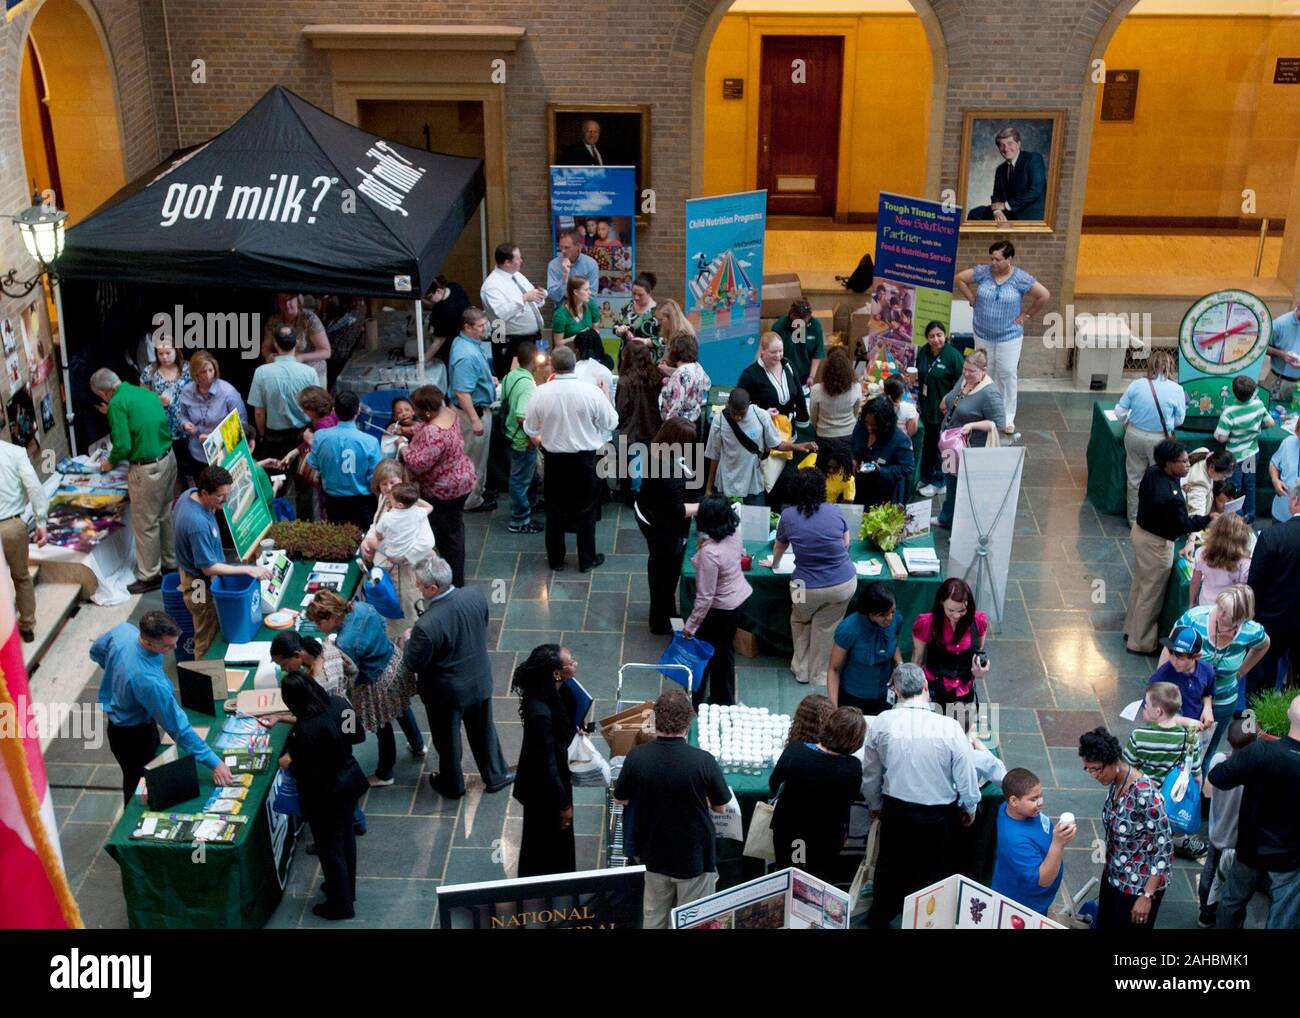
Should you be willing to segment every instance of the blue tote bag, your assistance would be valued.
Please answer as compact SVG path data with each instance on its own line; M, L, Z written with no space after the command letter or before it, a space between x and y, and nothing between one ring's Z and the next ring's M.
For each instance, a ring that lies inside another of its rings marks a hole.
M704 672L715 651L713 645L697 637L688 639L679 632L675 632L672 641L657 664L662 675L687 687L687 691L693 693L700 689ZM679 667L664 668L664 666L683 665L690 669L689 681L685 672Z

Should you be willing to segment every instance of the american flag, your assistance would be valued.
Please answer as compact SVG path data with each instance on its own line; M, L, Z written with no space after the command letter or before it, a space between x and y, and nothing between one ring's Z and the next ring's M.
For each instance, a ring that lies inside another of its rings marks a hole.
M0 928L81 928L82 922L64 872L55 818L38 737L28 731L31 707L28 679L15 618L14 595L7 571L0 571Z

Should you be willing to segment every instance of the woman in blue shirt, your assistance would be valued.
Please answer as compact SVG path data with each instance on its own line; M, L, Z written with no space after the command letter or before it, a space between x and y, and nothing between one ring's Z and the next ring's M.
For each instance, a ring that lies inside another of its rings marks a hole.
M409 704L414 691L414 678L401 664L402 657L387 636L385 621L373 607L363 602L349 602L330 590L317 592L306 612L307 618L326 635L335 634L336 647L355 663L358 673L351 692L351 699L358 721L366 731L376 731L379 751L376 772L369 779L371 787L394 785L393 772L396 760L396 743L392 725L395 719L407 737L409 752L422 758L428 750Z
M1173 350L1160 349L1151 351L1147 360L1145 377L1132 382L1115 407L1115 417L1125 424L1124 439L1127 492L1127 514L1130 527L1135 522L1138 502L1138 488L1147 467L1154 465L1154 447L1165 438L1172 438L1175 430L1184 420L1186 413L1186 393L1177 381L1177 362Z
M911 439L897 427L897 413L893 404L887 397L882 396L865 403L851 437L852 454L856 464L856 502L867 507L884 503L905 504L911 490L915 469L915 456Z
M903 622L896 609L896 600L890 584L878 580L864 588L857 597L857 611L846 616L836 629L827 674L827 693L835 707L856 706L864 715L875 716L889 709L888 691L893 669L903 662L897 639Z
M1270 478L1275 494L1272 507L1272 517L1279 522L1287 522L1291 517L1288 501L1288 491L1300 478L1300 418L1297 418L1294 429L1296 433L1285 438L1270 460L1269 468Z
M1004 431L1008 436L1015 433L1014 421L1017 404L1017 374L1026 324L1035 317L1041 307L1050 297L1050 292L1030 274L1014 266L1015 248L1010 241L995 241L989 248L989 264L974 267L957 274L956 287L972 306L976 348L986 350L989 372L1003 398L1006 412ZM1023 298L1027 293L1033 302L1027 312L1021 310Z

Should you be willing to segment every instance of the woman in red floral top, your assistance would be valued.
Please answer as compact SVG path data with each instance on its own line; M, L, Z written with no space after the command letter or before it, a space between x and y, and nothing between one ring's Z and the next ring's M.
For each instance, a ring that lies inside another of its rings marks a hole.
M473 463L465 453L463 440L456 414L446 402L442 391L432 384L418 387L410 396L417 420L416 430L400 455L423 495L433 507L429 517L439 555L452 567L454 586L464 586L464 536L463 507L475 484L476 475Z
M1110 788L1101 813L1106 840L1106 862L1100 890L1097 929L1153 929L1172 864L1172 835L1159 783L1122 760L1120 742L1102 726L1080 736L1079 751L1086 772Z

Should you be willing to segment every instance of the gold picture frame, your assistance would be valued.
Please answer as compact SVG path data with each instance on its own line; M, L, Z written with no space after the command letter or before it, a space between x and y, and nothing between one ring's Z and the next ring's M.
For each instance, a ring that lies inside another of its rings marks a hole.
M549 194L549 167L556 165L586 165L585 161L571 162L560 161L562 157L571 157L571 150L580 143L581 123L589 118L601 124L601 140L598 144L603 165L636 167L637 208L641 207L641 195L651 186L651 105L614 103L551 103L546 104L548 172L547 185ZM636 221L638 228L647 225L649 219L638 212Z
M1065 143L1065 111L1006 110L964 111L960 152L958 201L962 209L961 231L971 233L1053 233L1058 198L1062 154ZM1008 127L1019 134L1015 171L1019 192L1014 187L1008 195L1001 166L1005 161L996 144L996 135ZM1029 197L1028 214L1022 217L1012 214L1005 222L993 218L994 195L1000 190L1013 202ZM1035 184L1042 181L1042 199L1034 199Z

